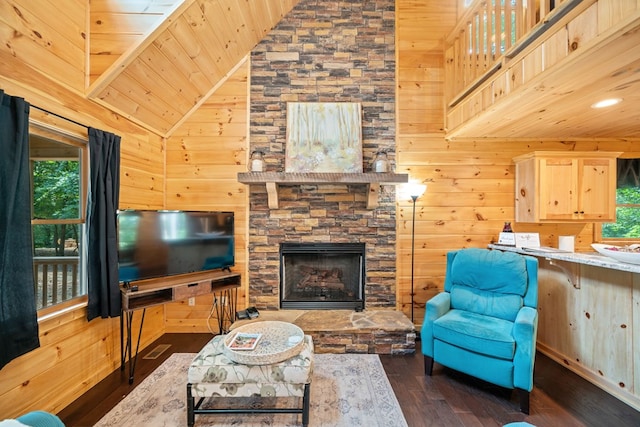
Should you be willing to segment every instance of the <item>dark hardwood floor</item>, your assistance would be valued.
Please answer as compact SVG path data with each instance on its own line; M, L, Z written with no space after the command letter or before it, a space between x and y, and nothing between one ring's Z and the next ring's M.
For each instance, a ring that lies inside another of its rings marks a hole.
M502 426L510 422L525 421L538 427L609 426L623 427L640 426L640 413L541 354L536 359L535 387L531 394L531 409L529 417L519 412L517 394L477 380L435 364L432 378L424 375L423 358L419 350L415 355L400 356L380 355L383 365L410 427L443 426ZM139 354L133 386L128 384L128 370L114 372L58 414L67 427L91 427L148 375L173 353L196 353L213 337L209 334L166 334ZM169 348L157 359L142 359L159 344L171 344Z
M432 377L425 376L423 358L419 348L415 355L401 357L381 355L381 359L409 426L502 426L511 422L524 421L538 427L561 427L584 426L605 427L640 426L640 413L542 354L538 353L536 359L533 390L530 396L530 416L519 412L519 403L517 393L484 382L435 364Z

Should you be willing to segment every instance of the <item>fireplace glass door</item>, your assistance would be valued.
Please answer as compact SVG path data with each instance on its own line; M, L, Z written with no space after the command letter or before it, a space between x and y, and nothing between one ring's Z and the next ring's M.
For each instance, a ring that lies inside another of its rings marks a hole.
M364 256L364 244L285 244L281 245L280 267L281 271L280 301L282 309L352 309L360 311L364 308L364 279L365 275Z

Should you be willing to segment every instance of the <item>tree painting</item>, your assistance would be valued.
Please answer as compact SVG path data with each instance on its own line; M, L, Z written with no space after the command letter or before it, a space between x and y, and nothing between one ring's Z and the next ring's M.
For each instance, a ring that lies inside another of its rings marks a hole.
M285 172L326 172L359 173L363 172L362 161L361 109L360 103L287 103L287 132L285 166Z

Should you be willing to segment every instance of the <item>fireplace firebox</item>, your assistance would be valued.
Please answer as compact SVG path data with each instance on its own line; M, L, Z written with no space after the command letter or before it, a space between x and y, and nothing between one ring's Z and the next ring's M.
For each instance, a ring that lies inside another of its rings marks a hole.
M282 243L280 247L280 308L285 309L352 309L359 311L364 310L365 256L365 245L361 243Z

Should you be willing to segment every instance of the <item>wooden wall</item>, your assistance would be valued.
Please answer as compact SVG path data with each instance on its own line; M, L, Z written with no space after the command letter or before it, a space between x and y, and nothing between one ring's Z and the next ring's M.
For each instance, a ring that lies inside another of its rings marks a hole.
M119 319L96 319L87 323L85 306L81 305L61 314L40 321L40 333L41 347L11 362L0 371L0 416L15 416L32 409L42 409L58 412L119 366L120 349ZM4 70L0 78L0 87L8 94L23 97L31 103L82 123L116 133L122 137L121 206L161 208L154 188L144 187L150 182L158 182L162 189L164 171L162 167L157 171L155 165L162 156L162 142L159 137L152 135L71 93L55 83L45 80L27 68L21 68L20 73L8 75ZM164 311L161 306L147 313L141 346L146 346L164 333ZM32 109L31 117L78 135L86 135L86 130ZM49 88L49 94L43 95L39 92L41 87ZM136 156L145 151L145 159L136 161ZM74 110L64 106L73 104Z
M397 0L396 4L397 82L397 173L409 173L409 180L428 184L427 192L416 201L414 284L414 323L420 324L423 314L424 301L436 292L444 277L444 245L457 248L460 244L459 238L454 237L457 232L449 222L452 218L451 208L431 206L435 204L451 204L447 200L459 200L459 195L448 198L446 190L441 203L435 187L430 181L430 167L433 152L439 152L444 145L444 63L443 37L454 26L456 15L456 2L419 2L408 0ZM397 277L398 307L410 317L411 309L412 239L412 204L409 198L403 197L401 188L398 192L397 231ZM432 235L437 226L439 230L448 231L449 237L441 233ZM465 169L459 166L459 172ZM461 218L459 213L454 218Z
M248 187L237 181L237 173L247 171L248 125L248 93L249 59L245 58L241 67L167 140L166 209L219 210L234 212L235 226L235 267L231 270L242 273L242 285L238 292L238 308L246 308L247 269ZM195 306L188 306L187 301L166 305L166 332L198 332L217 331L216 320L208 319L212 310L213 296L207 295L196 298Z
M511 221L515 232L540 232L542 245L557 247L559 235L576 235L576 251L591 251L590 245L593 241L593 224L520 224L514 222L514 166L511 158L536 150L613 151L634 152L634 140L567 140L485 139L488 135L478 135L478 140L466 139L449 142L444 140L443 57L443 38L452 27L456 18L455 2L396 0L398 54L397 77L397 172L409 173L410 179L428 184L426 192L416 204L414 283L414 318L416 325L421 325L426 301L443 288L447 251L466 247L485 247L488 243L496 241L505 221ZM408 198L398 197L398 247L397 251L399 306L409 316L411 305L411 254L412 204Z
M68 0L63 12L58 1L52 0L39 0L35 1L17 0L0 1L0 32L2 39L1 53L9 58L1 61L4 76L4 68L12 63L10 56L44 75L49 76L61 85L79 94L84 93L86 62L85 57L87 28L86 24L88 5L86 0Z
M0 2L0 33L2 37L0 48L0 88L10 95L23 97L32 104L86 125L113 132L121 136L121 207L162 208L164 189L164 142L158 137L117 115L85 99L81 94L84 89L84 37L86 30L86 0L70 0L63 14L58 2L45 0L22 0ZM57 412L74 400L120 365L119 319L97 319L87 322L85 306L81 306L39 321L41 347L12 361L0 371L0 418L16 416L30 410L41 409ZM147 345L164 333L164 310L161 306L147 312L141 346ZM86 137L86 129L31 108L31 117L75 135Z

